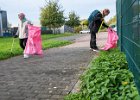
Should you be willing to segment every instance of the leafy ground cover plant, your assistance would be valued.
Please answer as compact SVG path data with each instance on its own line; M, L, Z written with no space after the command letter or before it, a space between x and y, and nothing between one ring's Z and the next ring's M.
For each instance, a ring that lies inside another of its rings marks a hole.
M92 60L91 65L84 74L84 75L81 76L81 88L80 92L75 94L71 94L65 97L64 100L140 100L136 87L133 80L133 76L131 72L128 69L128 65L124 54L117 49L114 49L110 51L104 51L100 52L99 57L96 57L98 58Z

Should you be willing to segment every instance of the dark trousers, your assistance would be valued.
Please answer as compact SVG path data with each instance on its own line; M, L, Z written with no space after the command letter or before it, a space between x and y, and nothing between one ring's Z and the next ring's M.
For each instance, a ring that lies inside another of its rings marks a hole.
M24 50L26 46L27 40L27 38L23 39L20 39L19 41L20 47Z
M91 30L90 31L91 35L90 44L90 48L95 49L97 49L96 40L96 33L98 32Z

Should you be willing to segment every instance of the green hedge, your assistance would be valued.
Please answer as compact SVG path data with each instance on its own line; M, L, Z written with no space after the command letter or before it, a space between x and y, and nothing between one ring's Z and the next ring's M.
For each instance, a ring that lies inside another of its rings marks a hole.
M100 52L100 53L99 57L98 57L91 62L91 66L90 67L81 78L81 89L79 93L75 94L71 94L65 97L64 100L140 100L139 95L138 97L138 92L135 86L132 73L128 70L128 65L124 54L119 51L118 49L115 49L110 51L104 52Z

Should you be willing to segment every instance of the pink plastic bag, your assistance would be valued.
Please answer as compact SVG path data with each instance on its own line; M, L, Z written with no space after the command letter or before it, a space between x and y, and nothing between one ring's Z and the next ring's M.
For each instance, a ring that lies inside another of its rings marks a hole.
M37 55L43 54L42 45L41 32L41 28L39 27L34 26L30 25L28 25L28 38L24 52L24 54L29 54L33 55L34 54L39 54Z
M108 28L108 37L107 41L105 45L102 49L103 50L108 50L112 48L116 48L117 46L117 42L118 38L117 33L113 30L114 29Z

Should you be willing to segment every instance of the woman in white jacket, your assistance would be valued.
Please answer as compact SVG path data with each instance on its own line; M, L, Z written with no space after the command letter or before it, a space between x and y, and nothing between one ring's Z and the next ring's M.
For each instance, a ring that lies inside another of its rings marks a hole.
M26 19L26 18L24 13L22 13L18 14L18 16L19 20L17 34L16 32L15 38L18 37L19 37L19 41L20 47L24 50L26 46L26 44L28 37L28 29L27 25L31 23ZM26 54L24 54L24 58L28 58L29 56Z

